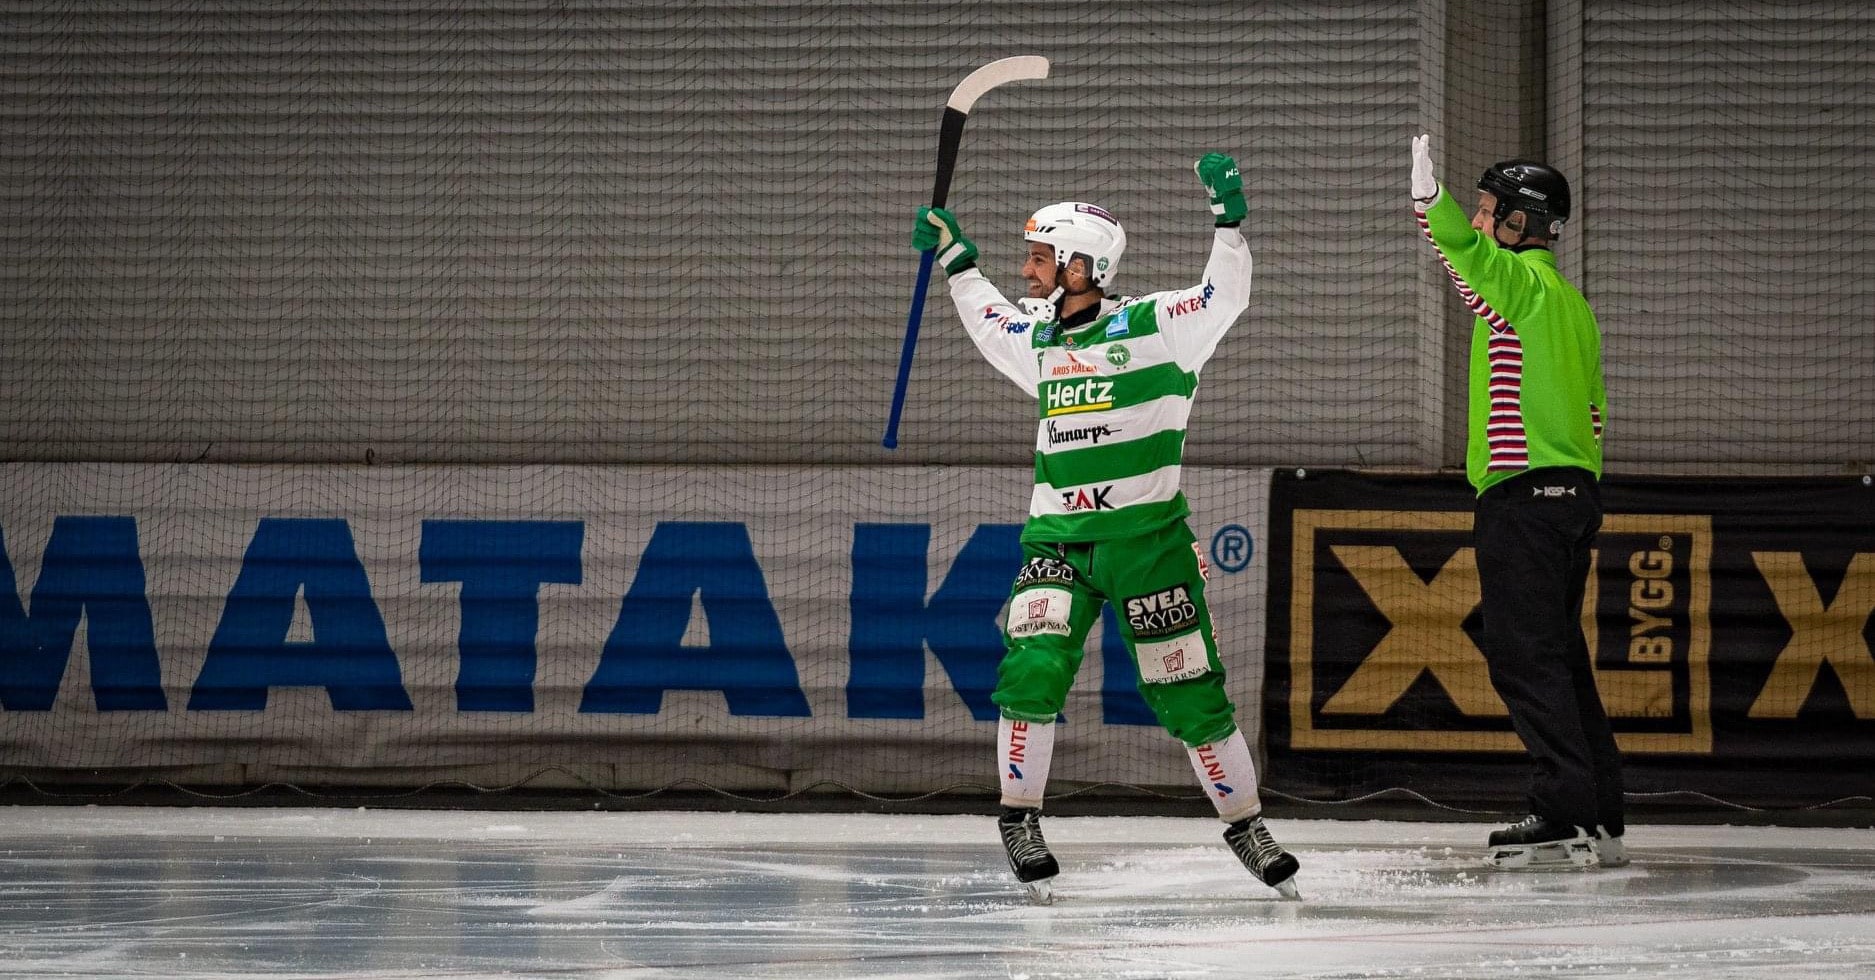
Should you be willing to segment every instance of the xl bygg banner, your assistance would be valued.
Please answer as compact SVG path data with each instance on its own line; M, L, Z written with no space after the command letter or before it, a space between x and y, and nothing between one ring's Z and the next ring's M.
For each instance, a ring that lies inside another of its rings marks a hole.
M1753 805L1806 804L1875 793L1875 626L1875 491L1860 477L1806 480L1610 479L1603 482L1606 519L1597 540L1582 620L1600 691L1623 750L1630 794L1700 793ZM1340 471L1278 471L1272 481L1265 707L1271 787L1313 799L1340 799L1401 786L1448 804L1521 801L1530 766L1492 687L1482 654L1478 572L1470 538L1474 492L1457 477L1373 476Z

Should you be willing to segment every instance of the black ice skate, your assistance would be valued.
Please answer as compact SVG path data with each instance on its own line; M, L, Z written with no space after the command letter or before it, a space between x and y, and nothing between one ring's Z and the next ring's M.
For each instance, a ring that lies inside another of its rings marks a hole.
M1048 848L1039 827L1039 809L1005 807L998 823L1001 838L1013 873L1034 901L1046 905L1052 898L1052 878L1059 873L1058 863Z
M1294 856L1286 852L1276 843L1259 816L1237 821L1229 825L1223 833L1224 839L1243 864L1258 880L1275 889L1287 899L1299 899L1300 895L1293 878L1299 868L1299 862Z
M1490 833L1486 865L1501 869L1561 869L1593 867L1598 861L1591 833L1579 827L1532 814L1512 826Z

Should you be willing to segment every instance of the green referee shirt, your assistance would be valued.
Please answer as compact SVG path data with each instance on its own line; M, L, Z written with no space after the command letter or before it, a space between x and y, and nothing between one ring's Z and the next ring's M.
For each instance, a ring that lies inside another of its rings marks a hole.
M1601 361L1601 337L1593 314L1580 292L1559 275L1554 254L1543 247L1512 251L1470 226L1470 217L1443 188L1432 206L1419 217L1421 227L1438 252L1462 299L1476 315L1470 355L1467 477L1478 493L1527 469L1564 466L1586 469L1600 477L1602 470L1602 433L1606 418L1606 396Z

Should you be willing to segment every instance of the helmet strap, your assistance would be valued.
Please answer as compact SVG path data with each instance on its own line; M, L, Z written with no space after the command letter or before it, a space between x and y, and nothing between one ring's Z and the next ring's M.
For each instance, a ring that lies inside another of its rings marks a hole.
M1510 231L1515 239L1509 244L1513 247L1527 237L1530 216L1528 212L1513 208L1508 210L1497 221L1497 227L1501 230ZM1503 244L1502 236L1493 236L1498 238L1499 243ZM1522 220L1517 220L1520 213Z
M1047 299L1053 311L1052 319L1057 322L1061 319L1061 301L1064 295L1065 289L1058 281L1056 287L1049 295Z
M1068 284L1067 276L1075 259L1081 259L1083 271L1082 276L1085 282L1085 288L1069 291L1073 296L1099 289L1094 274L1094 258L1086 253L1074 253L1058 263L1058 284L1065 289Z
M1523 216L1523 228L1515 230L1518 237L1514 243L1506 244L1494 233L1492 237L1500 247L1516 251L1532 248L1547 248L1556 237L1548 234L1554 219L1522 207L1507 207L1500 201L1493 219L1498 228L1507 228L1507 218L1520 212Z

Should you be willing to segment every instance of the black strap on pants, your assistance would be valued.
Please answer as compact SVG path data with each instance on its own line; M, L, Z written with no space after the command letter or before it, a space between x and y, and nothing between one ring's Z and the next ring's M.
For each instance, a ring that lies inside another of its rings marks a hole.
M1489 488L1477 501L1473 534L1482 594L1485 656L1493 685L1509 709L1512 724L1536 765L1528 795L1531 813L1593 830L1599 823L1615 834L1624 832L1622 771L1615 740L1595 683L1580 619L1593 539L1602 522L1601 494L1593 474L1581 469L1562 467L1531 470Z

